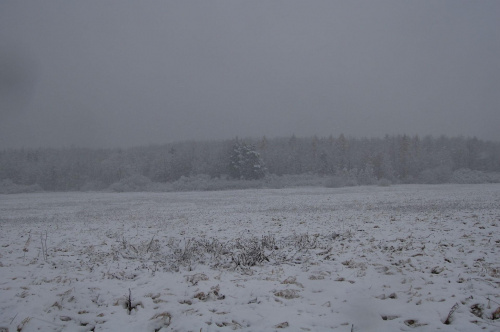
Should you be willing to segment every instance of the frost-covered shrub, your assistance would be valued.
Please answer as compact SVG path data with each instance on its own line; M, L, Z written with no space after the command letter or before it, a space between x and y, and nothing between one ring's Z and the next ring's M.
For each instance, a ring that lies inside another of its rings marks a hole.
M264 180L240 180L230 179L224 176L220 178L212 178L206 174L197 175L188 177L182 177L178 180L172 183L172 191L209 191L226 190L243 189L260 188L264 186Z
M491 180L491 183L500 183L500 172L492 172L488 173L488 174Z
M203 174L192 176L189 177L183 176L176 181L172 182L172 187L174 191L200 191L209 190L210 184L212 180L209 175Z
M149 191L152 184L151 180L143 175L136 174L123 179L118 182L111 185L109 189L116 192L128 192L145 191Z
M377 178L376 178L373 165L371 163L367 163L363 169L359 171L356 177L357 179L357 183L361 185L372 185L377 183Z
M446 166L439 166L434 168L425 170L420 173L419 180L420 183L429 184L433 184L448 183L452 175L451 169Z
M272 188L294 187L311 186L324 186L325 178L316 174L306 173L305 174L289 175L284 175L274 178L274 181L270 182Z
M454 171L451 177L450 182L454 183L465 184L470 184L491 183L495 183L499 182L500 178L500 174L492 173L486 173L481 171L466 169L461 169Z
M42 192L43 190L38 184L28 185L20 185L13 182L13 181L9 179L5 179L1 181L0 182L0 194L6 194L27 193Z
M207 191L230 190L268 188L277 189L287 187L316 186L323 186L325 181L324 177L314 174L286 175L280 176L268 174L264 178L257 180L251 180L233 179L223 175L223 176L216 178L212 178L207 175L198 175L187 177L182 177L171 184L171 190L176 191Z
M325 182L325 187L330 188L339 188L347 186L347 179L343 177L339 176L334 176L330 178Z
M106 187L107 186L103 183L99 181L92 181L85 183L80 189L80 191L88 192L89 191L100 191L105 189Z
M284 176L280 176L273 174L267 174L263 180L263 184L265 188L279 189L287 186Z
M348 170L346 169L337 172L337 174L326 181L325 186L328 188L337 188L349 186L356 186L362 184L368 184L366 183L360 183L358 178L360 173L356 168Z
M389 187L392 183L391 181L385 178L381 178L383 179L378 180L377 185L383 187Z

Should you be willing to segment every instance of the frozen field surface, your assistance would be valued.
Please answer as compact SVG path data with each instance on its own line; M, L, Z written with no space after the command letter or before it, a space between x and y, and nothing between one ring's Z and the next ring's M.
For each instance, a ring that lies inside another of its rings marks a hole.
M13 331L347 331L500 331L500 184L488 185L410 185L386 187L321 188L175 193L55 193L0 195L0 329Z

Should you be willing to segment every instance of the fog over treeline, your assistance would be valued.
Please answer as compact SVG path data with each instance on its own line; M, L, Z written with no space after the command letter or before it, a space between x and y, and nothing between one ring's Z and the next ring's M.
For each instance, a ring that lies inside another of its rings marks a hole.
M180 141L224 140L235 137L284 137L339 136L341 132L348 137L382 137L389 135L471 137L500 142L500 1L430 0L409 1L387 0L334 1L328 0L307 1L293 0L256 1L156 1L111 0L107 1L25 0L1 0L0 5L0 149L73 146L112 149ZM284 172L266 159L271 174ZM227 171L200 170L213 176ZM312 166L297 166L317 172ZM269 156L261 150L264 160Z
M500 169L500 143L471 138L457 137L425 137L401 135L381 138L349 138L342 134L338 136L320 137L300 137L231 139L216 141L195 141L137 147L125 149L94 149L73 147L69 148L9 149L0 151L0 192L7 193L37 191L77 191L84 190L141 191L208 190L242 188L279 187L305 185L322 185L334 187L354 185L385 185L403 183L473 183L498 182Z

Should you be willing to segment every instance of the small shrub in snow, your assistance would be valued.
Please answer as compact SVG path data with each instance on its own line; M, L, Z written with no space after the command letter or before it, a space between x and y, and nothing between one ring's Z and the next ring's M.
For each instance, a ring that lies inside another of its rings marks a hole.
M470 308L470 312L476 316L476 317L483 318L484 311L484 307L483 305L479 303L474 303Z
M300 297L297 290L291 289L284 289L286 290L276 291L274 294L275 296L287 299L292 299Z
M259 240L255 238L249 241L244 241L237 244L237 251L233 255L232 259L236 266L251 267L264 262L265 261L269 262L269 258L266 256L264 248Z
M492 314L491 319L494 320L500 319L500 307L498 307Z
M319 236L319 234L310 235L306 233L307 234L296 235L293 240L295 242L294 245L297 249L298 250L311 249L315 249L317 245L317 240Z
M285 175L279 176L277 180L281 183L281 187L277 184L276 186L272 186L273 188L291 187L312 186L323 186L325 181L324 177L320 176L316 174L307 173L305 174L289 175Z
M150 179L142 175L136 174L129 177L123 179L118 182L111 185L109 189L116 192L127 192L148 191L152 183Z
M490 173L486 173L481 171L466 169L460 169L455 171L454 171L451 177L450 182L454 183L465 184L471 184L492 183L496 183L500 182L500 174Z
M335 188L348 187L362 185L367 185L375 183L375 178L369 173L371 172L359 171L355 168L349 170L345 169L337 172L337 174L326 181L325 186L328 188Z
M446 166L440 166L431 169L427 169L421 172L419 178L419 182L426 184L433 184L448 183L452 175L451 169Z
M172 191L210 191L227 190L242 189L261 188L263 184L262 180L239 180L229 179L225 177L217 178L211 178L207 175L203 174L199 175L187 177L182 177L178 180L172 183Z
M383 179L380 179L377 183L378 186L385 187L389 187L392 183L391 181L385 178L381 178Z
M97 181L92 181L85 183L80 189L80 191L86 192L91 191L98 191L102 190L106 188L106 186L104 183Z
M339 188L347 186L347 180L344 178L340 176L334 176L330 178L325 182L325 187L330 188Z
M155 321L154 331L160 331L163 327L167 327L171 324L172 316L169 312L162 312L154 315L150 320Z
M0 182L0 194L8 194L27 193L42 192L43 190L38 184L30 185L20 185L13 182L13 181L9 179L5 179L1 181Z
M286 322L283 322L274 326L276 328L285 328L289 327L289 323L285 321Z
M208 276L205 274L201 273L197 273L195 274L186 276L186 281L190 283L194 286L196 286L197 285L199 281L205 281L209 280Z

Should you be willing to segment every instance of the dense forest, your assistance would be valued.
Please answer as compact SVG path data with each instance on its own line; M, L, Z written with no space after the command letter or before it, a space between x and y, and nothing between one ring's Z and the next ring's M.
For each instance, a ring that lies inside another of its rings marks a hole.
M137 190L152 190L165 191L172 190L213 189L259 187L281 187L289 185L320 185L333 186L409 183L445 183L449 182L470 183L499 182L500 169L500 143L461 137L413 137L402 135L367 139L350 138L340 136L299 138L294 136L285 138L236 139L221 141L185 142L120 149L92 149L75 147L59 149L44 148L34 149L11 149L0 151L0 192L106 190L122 191Z

